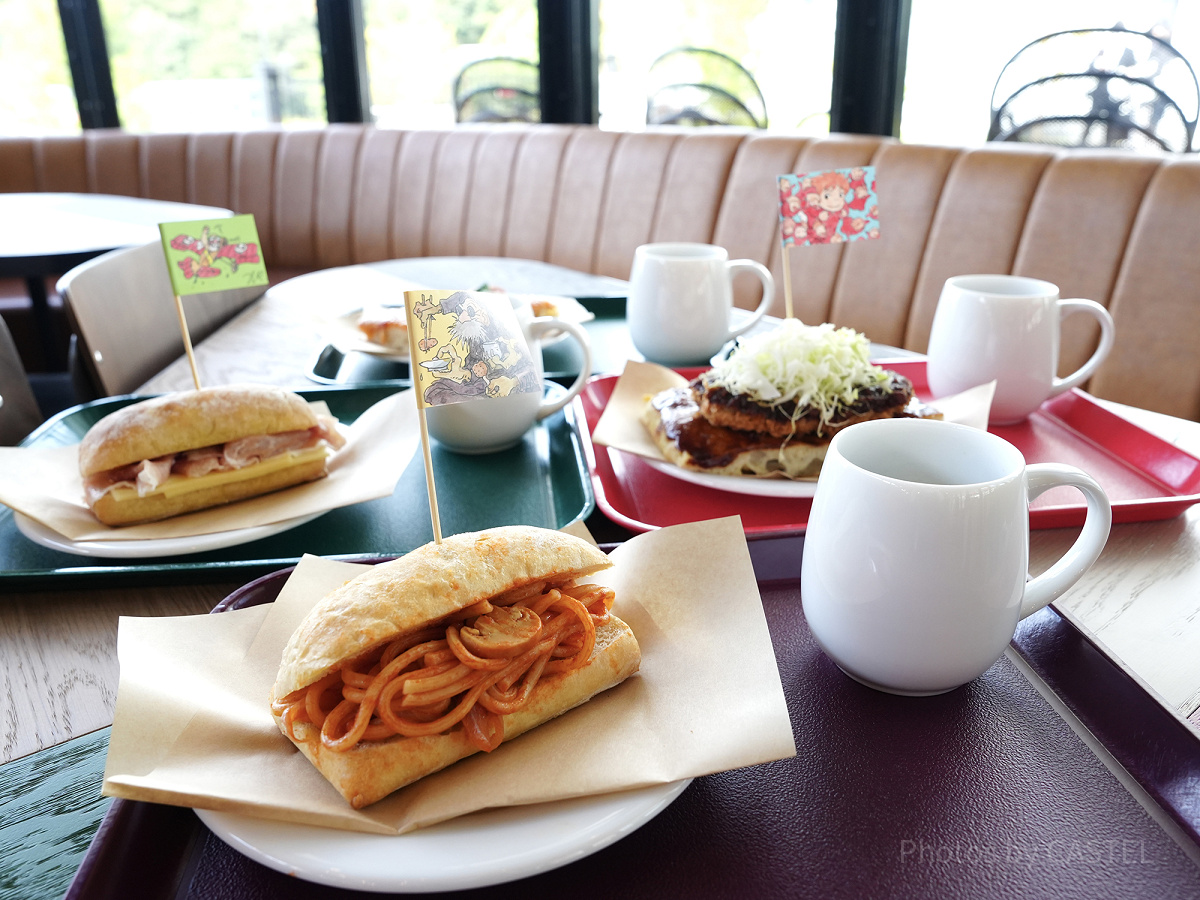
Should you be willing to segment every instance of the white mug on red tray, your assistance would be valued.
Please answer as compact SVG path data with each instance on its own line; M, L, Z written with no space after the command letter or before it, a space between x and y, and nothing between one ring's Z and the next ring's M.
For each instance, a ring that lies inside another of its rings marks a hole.
M935 397L953 394L993 380L997 382L989 422L993 424L1013 424L1023 420L1046 400L1088 380L1107 356L1113 343L1113 320L1105 308L1091 299L1060 299L1058 287L1048 281L1013 275L967 275L948 278L940 296L929 338L927 372L929 386ZM1087 312L1099 322L1102 333L1096 350L1084 365L1066 378L1057 378L1061 319L1075 312Z
M1058 464L1027 464L1016 447L994 434L955 423L899 418L870 421L850 426L833 438L820 474L808 522L802 561L801 598L809 628L827 655L849 676L871 687L896 694L925 695L945 692L977 678L1001 656L1019 621L1059 597L1087 571L1105 546L1111 523L1110 503L1099 483L1077 468ZM1078 488L1088 501L1084 528L1072 547L1047 571L1029 580L1029 501L1048 489L1063 486Z
M517 445L534 423L560 410L581 391L591 374L592 358L588 335L580 325L555 318L535 317L527 304L520 304L514 300L513 305L534 365L539 384L545 383L539 338L564 332L578 343L583 357L580 372L565 395L553 400L544 398L544 391L521 393L489 398L486 402L468 401L428 407L426 411L427 426L431 436L448 449L467 454L479 454L499 451Z
M746 331L759 321L774 299L774 283L770 272L760 263L747 259L729 260L726 248L702 243L653 243L640 246L635 250L626 315L633 344L648 360L670 366L688 365L705 363L730 340ZM735 328L729 323L733 306L732 277L738 271L751 271L762 281L763 297L755 311Z

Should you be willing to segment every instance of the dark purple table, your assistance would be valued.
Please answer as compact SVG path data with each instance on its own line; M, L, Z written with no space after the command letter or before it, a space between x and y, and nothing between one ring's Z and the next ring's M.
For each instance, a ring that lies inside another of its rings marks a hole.
M919 897L1194 898L1200 896L1200 748L1195 737L1050 609L1023 623L1014 649L975 683L937 698L900 698L872 691L845 677L820 651L805 623L795 574L803 539L790 538L750 544L799 751L793 759L697 779L667 810L636 832L586 859L534 877L460 895L484 898L568 897L572 898ZM295 900L366 895L318 886L271 871L237 854L208 832L189 810L116 800L67 897L285 898ZM1129 791L1025 676L1027 666L1049 685L1133 779ZM283 578L272 576L237 600L239 604L273 598Z

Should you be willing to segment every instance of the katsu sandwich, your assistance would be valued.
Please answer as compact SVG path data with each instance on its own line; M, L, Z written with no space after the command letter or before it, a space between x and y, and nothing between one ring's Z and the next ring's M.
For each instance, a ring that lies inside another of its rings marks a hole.
M649 398L641 419L667 461L693 471L736 476L811 479L817 477L831 438L844 427L866 420L895 417L941 418L939 412L915 399L909 379L870 363L867 337L850 329L828 325L808 326L789 318L772 331L743 340L727 358L683 387L669 389Z

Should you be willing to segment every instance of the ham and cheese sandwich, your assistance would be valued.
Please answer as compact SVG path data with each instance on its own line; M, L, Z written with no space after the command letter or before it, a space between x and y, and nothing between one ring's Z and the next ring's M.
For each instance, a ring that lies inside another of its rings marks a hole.
M280 388L257 385L232 385L169 394L132 404L101 419L86 433L79 447L79 463L87 503L101 523L117 526L153 521L255 496L325 476L328 454L345 443L333 419L316 414L301 396Z
M685 386L665 391L649 398L641 419L665 459L691 471L722 475L816 479L833 435L849 425L872 419L894 417L940 418L939 412L915 399L909 379L869 363L869 341L860 333L830 325L808 326L789 318L772 331L744 339L729 356Z
M606 555L587 542L554 530L511 526L449 537L366 571L320 600L285 645L270 704L278 726L355 809L364 807L408 784L479 751L488 751L619 683L640 667L640 648L630 628L611 613L613 591L583 580L611 564Z

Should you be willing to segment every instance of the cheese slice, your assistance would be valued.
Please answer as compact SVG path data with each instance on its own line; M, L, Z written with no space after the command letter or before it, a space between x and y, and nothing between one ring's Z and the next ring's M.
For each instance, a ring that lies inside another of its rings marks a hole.
M321 443L314 447L299 451L286 452L243 468L211 473L201 476L192 477L172 475L155 490L139 495L135 487L115 487L110 492L112 499L117 502L159 495L171 498L196 491L260 477L271 472L323 458L329 453L327 444Z

